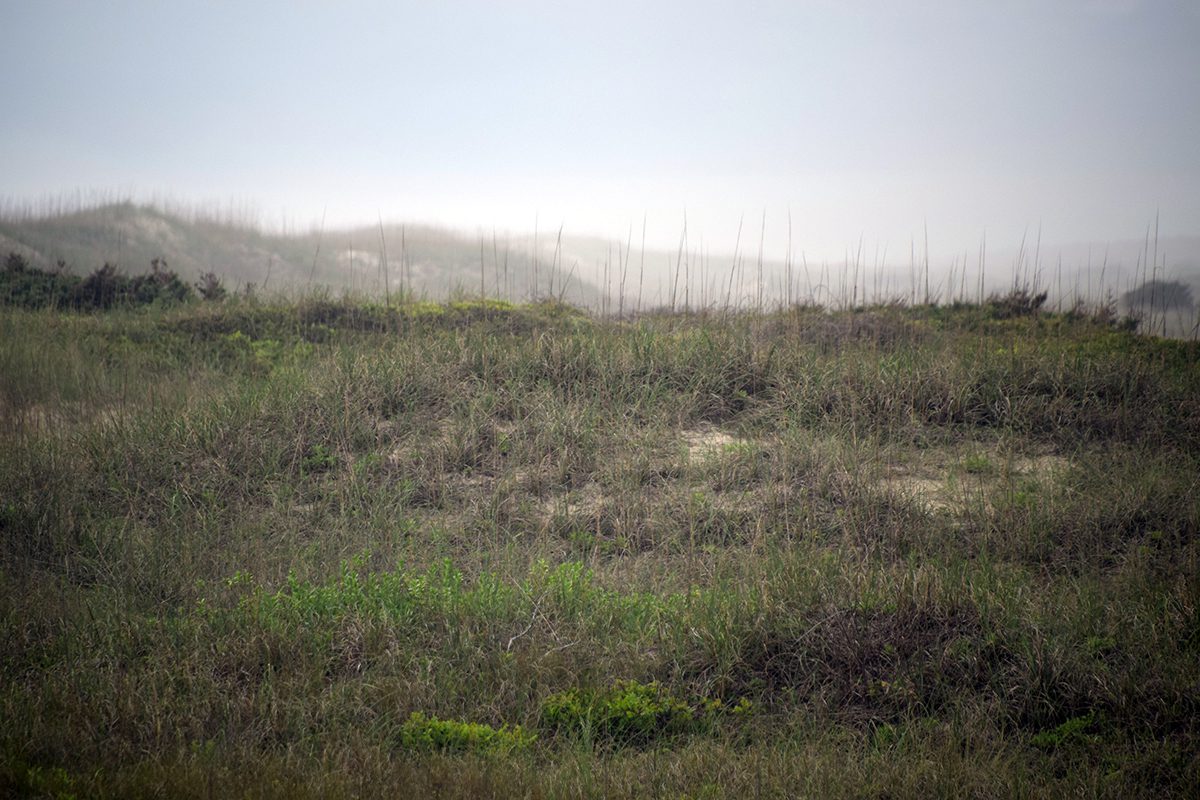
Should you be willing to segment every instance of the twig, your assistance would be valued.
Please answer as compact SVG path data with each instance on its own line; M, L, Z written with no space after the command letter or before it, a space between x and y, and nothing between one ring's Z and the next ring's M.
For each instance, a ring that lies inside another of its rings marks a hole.
M534 603L531 613L529 625L519 633L511 637L506 644L505 651L510 652L514 643L521 638L528 634L536 622L538 615L542 598L539 597Z
M573 640L573 641L557 646L546 651L538 659L543 659L552 654L569 648L579 643L580 640Z

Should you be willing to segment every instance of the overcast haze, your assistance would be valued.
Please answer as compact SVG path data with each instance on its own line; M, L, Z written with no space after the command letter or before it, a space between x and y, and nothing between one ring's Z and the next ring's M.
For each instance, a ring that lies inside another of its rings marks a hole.
M1160 210L1164 235L1200 233L1200 4L1171 2L849 3L368 3L2 2L5 45L0 50L0 193L16 199L95 190L254 205L267 225L327 218L332 226L383 218L521 230L565 224L570 232L621 236L647 216L650 244L675 242L686 208L692 237L713 250L730 250L743 212L755 239L765 209L768 249L785 248L790 208L797 250L833 259L859 240L905 252L927 223L934 250L975 249L985 228L989 242L1013 244L1040 223L1049 242L1137 239Z

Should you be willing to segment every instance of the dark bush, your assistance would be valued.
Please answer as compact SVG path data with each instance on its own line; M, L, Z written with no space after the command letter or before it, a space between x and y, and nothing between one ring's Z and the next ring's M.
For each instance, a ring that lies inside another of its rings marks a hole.
M1159 310L1192 309L1195 305L1190 286L1178 281L1165 281L1151 280L1122 295L1122 303L1129 309L1146 307Z
M49 307L82 310L102 310L124 305L174 304L188 301L194 297L192 289L173 272L168 269L165 259L153 259L150 273L130 277L123 275L114 265L107 263L83 279L68 272L65 262L60 260L54 270L44 270L33 266L19 253L10 253L0 274L0 303L32 309Z
M67 272L65 262L59 261L56 269L50 272L33 267L25 257L14 251L7 256L4 269L0 274L0 303L28 308L66 307L71 305L71 299L80 282L79 278Z
M1048 297L1048 293L1044 291L1037 293L1026 287L1012 289L1007 295L994 295L988 299L987 307L991 316L996 319L1004 319L1034 315L1040 311Z
M73 306L86 309L107 309L112 307L120 296L127 292L128 279L120 273L114 265L107 262L82 281L75 293Z
M209 301L214 301L223 299L227 293L220 278L214 273L210 271L202 274L196 285L196 289L202 299Z
M28 272L29 266L27 259L19 253L14 252L10 252L6 260L5 268L6 272L15 274Z
M150 304L155 302L170 303L181 303L193 297L192 289L173 272L168 270L166 260L161 258L152 259L152 269L150 273L133 277L130 281L129 292L131 301L138 305Z

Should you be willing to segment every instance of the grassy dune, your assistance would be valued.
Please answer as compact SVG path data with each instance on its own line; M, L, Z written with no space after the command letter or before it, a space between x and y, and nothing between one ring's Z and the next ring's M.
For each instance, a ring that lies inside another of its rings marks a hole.
M240 301L96 315L0 310L0 795L63 797L676 797L1189 796L1200 788L1200 344L1138 336L1084 316L1014 313L1003 305L648 316L631 322L593 318L562 306L467 303L386 308L313 300L278 306Z

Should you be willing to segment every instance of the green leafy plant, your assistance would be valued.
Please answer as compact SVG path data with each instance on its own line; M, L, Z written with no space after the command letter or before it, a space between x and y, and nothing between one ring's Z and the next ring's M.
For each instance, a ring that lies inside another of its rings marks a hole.
M338 456L326 444L313 444L302 460L303 473L308 474L326 471L336 466L338 462Z
M990 460L986 455L978 454L966 457L962 464L963 468L967 473L975 475L988 474L994 470L994 466Z
M743 717L751 713L753 705L744 698L730 710L720 699L704 698L693 704L682 699L657 682L643 683L633 680L621 680L606 689L595 691L573 689L551 695L541 705L541 724L547 731L569 734L606 742L619 746L644 744L662 738L709 730L718 718L728 713Z
M403 747L410 750L452 752L484 752L493 751L508 752L528 748L537 738L536 734L523 730L520 725L497 728L481 723L441 719L414 711L399 730L399 741Z
M1097 720L1095 711L1090 711L1085 715L1079 716L1069 719L1052 729L1039 732L1030 738L1031 743L1036 747L1044 749L1055 749L1070 743L1089 739L1087 732Z

